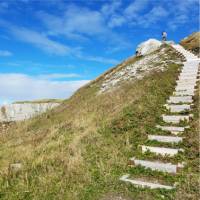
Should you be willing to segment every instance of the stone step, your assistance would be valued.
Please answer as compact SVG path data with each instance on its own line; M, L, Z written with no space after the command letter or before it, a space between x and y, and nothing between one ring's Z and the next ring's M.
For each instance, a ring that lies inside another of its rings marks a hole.
M189 69L182 69L180 72L180 74L187 75L196 75L200 72L196 69L192 71Z
M182 68L183 71L184 69L187 70L192 70L190 71L195 70L199 71L200 69L198 66L199 65L193 66L192 66L189 64L184 64L184 66Z
M192 69L190 68L182 68L181 73L187 73L191 74L196 73L196 74L200 72L199 71L197 68Z
M196 87L195 89L186 88L182 89L184 88L180 89L182 88L176 88L174 92L195 92L196 91Z
M159 142L172 143L177 143L182 142L183 138L182 137L170 136L155 135L148 135L148 140L154 140Z
M177 80L176 83L177 85L181 85L185 84L190 85L196 85L197 81L198 80L192 80L192 79L188 81L186 78L186 80L184 79L182 80Z
M180 123L180 122L186 120L187 121L191 120L189 119L193 117L193 115L191 114L187 115L162 115L163 121L167 123L171 123L175 124Z
M185 104L179 105L169 104L171 105L168 104L163 105L169 110L172 112L181 112L186 111L191 109L191 105Z
M150 168L151 170L155 170L164 172L173 173L177 173L177 172L179 169L184 167L184 165L183 164L179 164L175 165L170 163L164 163L157 161L140 160L136 159L134 157L130 159L131 163L132 164L136 166L142 166L146 168Z
M177 79L177 81L194 81L198 82L200 79L198 78L192 78L188 77L190 78L186 77L185 78Z
M175 87L175 91L182 91L191 90L189 91L194 90L195 90L195 85L186 85L188 86L184 85L178 85Z
M183 89L181 90L180 88L174 91L175 92L190 92L191 94L191 92L195 93L196 89Z
M180 72L180 74L189 74L187 75L195 74L193 75L199 74L199 70L197 69L192 70L188 69L182 69Z
M188 77L192 76L191 77L200 75L197 73L190 73L184 72L180 72L179 76L190 76Z
M195 92L195 91L190 90L192 91L185 90L187 91L177 91L173 92L173 95L178 96L194 96Z
M198 76L199 74L199 72L198 71L194 72L196 71L192 72L188 71L184 70L185 71L181 71L179 75L180 76Z
M179 134L185 131L185 129L190 128L189 126L184 127L170 126L164 126L156 125L156 128L160 129L164 131L168 131L175 135Z
M180 75L179 74L178 79L186 79L184 78L191 79L195 79L200 77L197 75Z
M169 100L167 100L167 103L175 103L173 104L182 103L192 103L193 101L192 96L182 96L184 97L180 96L170 96Z
M190 88L194 88L196 84L196 82L192 82L194 83L190 82L184 82L186 83L182 82L178 83L180 82L176 82L177 86L175 87L183 87Z
M146 181L137 179L132 179L128 178L131 176L129 175L125 175L121 177L120 180L126 182L130 183L136 186L137 187L145 188L156 189L161 189L170 190L175 189L175 186L170 186L157 183L151 182Z
M179 153L179 152L183 152L185 150L181 149L168 148L162 147L155 147L142 145L141 148L142 146L142 152L144 153L149 151L150 152L154 153L158 155L167 156L173 156Z

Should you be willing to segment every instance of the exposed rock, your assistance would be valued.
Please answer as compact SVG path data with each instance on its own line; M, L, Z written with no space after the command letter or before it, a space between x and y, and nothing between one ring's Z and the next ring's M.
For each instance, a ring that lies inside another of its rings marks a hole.
M155 39L150 39L146 41L141 43L142 44L139 44L136 50L137 51L139 55L147 55L159 49L162 44L163 43Z
M28 119L42 113L59 105L59 103L17 103L15 104L10 104L3 106L0 107L0 122L4 122L17 121Z
M141 79L146 75L153 71L154 70L160 71L164 71L169 63L172 63L181 60L173 60L175 61L170 60L168 53L165 51L168 50L164 47L161 47L159 52L154 53L137 58L133 57L134 58L129 58L116 68L115 68L109 73L104 76L104 79L102 83L100 93L107 91L110 89L112 89L116 86L123 81L127 81L137 79Z
M12 173L17 173L22 170L22 164L20 163L12 163L14 164L10 164L9 167L9 171Z

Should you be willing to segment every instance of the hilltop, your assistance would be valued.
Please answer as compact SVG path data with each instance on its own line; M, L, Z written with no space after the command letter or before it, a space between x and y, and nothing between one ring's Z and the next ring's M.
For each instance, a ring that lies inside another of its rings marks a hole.
M172 199L177 195L181 196L185 193L190 193L194 196L198 186L196 176L192 176L187 179L188 171L183 172L182 176L178 177L183 181L183 186L179 188L177 194L171 193L166 193L162 191L138 190L119 182L119 178L127 169L128 158L132 155L133 152L137 152L137 146L146 140L146 132L151 131L160 119L159 117L164 110L163 105L168 97L172 93L183 59L170 45L164 44L154 51L146 55L134 56L129 58L80 89L69 99L65 100L56 108L32 119L22 122L18 122L12 125L6 134L0 134L0 198L17 200L20 199L43 199L92 200L108 199L112 196L124 196L125 199L162 199L163 194L168 199ZM197 161L196 155L198 147L191 147L190 152L195 152L190 161L191 167L191 172L197 169L193 166ZM169 177L164 174L160 174L160 177L170 182L173 177ZM197 137L194 132L190 142L196 145ZM184 180L188 180L193 177L190 187ZM142 170L135 173L139 174L144 172ZM193 124L197 127L197 119Z

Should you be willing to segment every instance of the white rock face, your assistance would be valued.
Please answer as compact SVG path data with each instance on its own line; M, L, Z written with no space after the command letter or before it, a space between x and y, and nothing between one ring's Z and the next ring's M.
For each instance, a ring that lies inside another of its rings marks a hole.
M131 61L129 59L125 61L115 69L113 70L105 76L101 86L100 93L110 90L117 86L122 82L126 81L133 80L141 79L148 74L153 71L164 71L168 65L168 63L173 63L179 60L170 60L169 56L165 50L165 48L162 48L158 53L147 55L140 58L134 62L130 63L129 61Z
M0 107L0 122L4 122L19 121L23 120L28 119L42 113L59 105L59 103L55 103L51 102L53 103L29 103L11 104L3 106Z
M137 47L136 51L138 51L138 54L141 55L147 55L155 51L160 48L160 47L162 43L159 41L155 39L150 39L142 43Z

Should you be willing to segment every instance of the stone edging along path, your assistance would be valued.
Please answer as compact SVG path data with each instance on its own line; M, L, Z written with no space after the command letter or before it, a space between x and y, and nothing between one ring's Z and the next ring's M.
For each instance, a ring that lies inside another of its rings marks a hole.
M174 144L178 144L182 142L183 137L177 136L176 135L183 134L186 128L189 128L189 126L182 127L178 125L182 120L186 120L188 124L193 116L192 114L180 114L186 111L191 111L193 104L193 97L195 93L196 85L199 80L200 71L199 66L200 59L194 55L190 52L186 50L180 45L176 44L171 46L187 60L183 63L184 65L176 82L177 84L174 91L173 96L170 96L165 107L169 110L170 114L164 115L163 113L162 117L164 122L170 125L162 126L158 125L154 127L163 131L168 131L172 134L169 136L163 135L148 135L148 140L155 141L162 143ZM162 162L158 160L142 160L135 158L130 158L131 164L135 166L141 166L147 169L155 170L157 171L176 174L180 169L184 167L184 163L178 163L174 164L170 163ZM155 181L144 180L144 178L140 179L141 178L134 179L128 174L121 176L120 180L126 182L130 183L137 187L156 189L158 188L163 189L170 190L175 188L175 184L173 185L166 185L154 180ZM141 145L141 149L142 153L149 152L153 153L157 156L168 156L172 157L184 151L184 149L178 148L168 148L157 146L149 146Z

